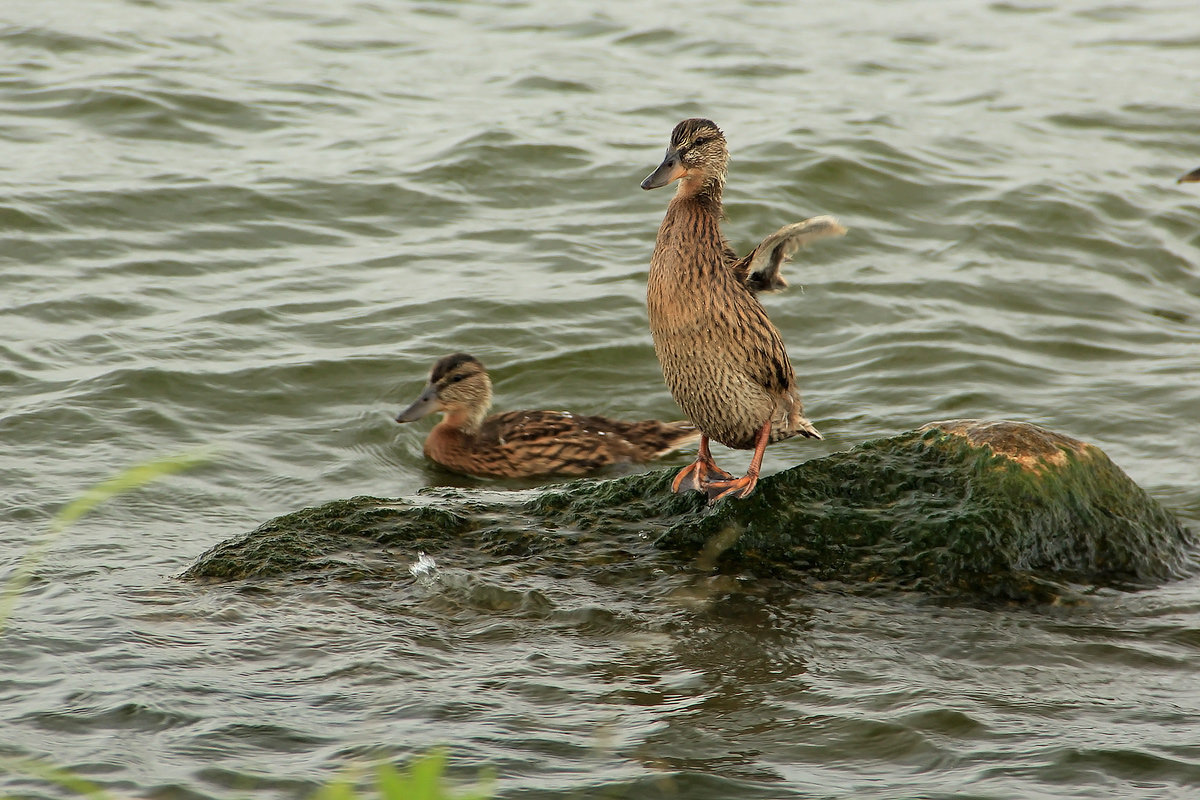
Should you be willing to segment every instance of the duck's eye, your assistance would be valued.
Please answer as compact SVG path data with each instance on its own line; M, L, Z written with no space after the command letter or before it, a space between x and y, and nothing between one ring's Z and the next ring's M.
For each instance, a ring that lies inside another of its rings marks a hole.
M711 137L699 137L693 141L693 146L698 147L705 145L711 141Z
M466 376L462 374L458 374L451 377L450 382L455 383L462 381Z

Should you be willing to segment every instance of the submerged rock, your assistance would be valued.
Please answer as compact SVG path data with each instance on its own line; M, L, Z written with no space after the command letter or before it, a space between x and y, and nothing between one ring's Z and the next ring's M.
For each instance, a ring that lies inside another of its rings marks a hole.
M918 430L861 444L851 450L812 460L761 480L753 496L707 507L701 494L673 495L669 489L673 469L603 481L577 481L535 493L429 492L410 502L358 497L288 514L208 551L183 576L191 578L241 578L304 573L346 579L396 577L407 570L393 551L438 553L452 549L466 559L528 558L539 554L583 568L606 559L646 557L636 546L649 535L659 550L693 560L703 569L837 581L844 584L982 597L1047 600L1071 586L1143 587L1185 574L1192 567L1194 537L1174 516L1146 494L1098 448L1028 423L959 420L931 423Z

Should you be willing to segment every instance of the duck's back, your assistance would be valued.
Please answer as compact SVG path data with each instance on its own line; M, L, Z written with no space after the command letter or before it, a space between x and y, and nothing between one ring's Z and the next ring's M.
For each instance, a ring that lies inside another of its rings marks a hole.
M477 435L469 436L458 430L434 428L426 442L425 452L433 460L459 472L497 477L528 477L550 475L586 475L615 464L650 461L699 437L699 433L691 424L653 420L628 421L557 411L530 410L506 412L487 417Z

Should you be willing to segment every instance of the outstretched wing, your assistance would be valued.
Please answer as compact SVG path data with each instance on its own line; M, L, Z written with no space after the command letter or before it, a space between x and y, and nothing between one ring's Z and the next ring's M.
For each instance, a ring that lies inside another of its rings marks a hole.
M747 255L733 262L731 266L736 278L754 293L779 291L787 287L787 282L780 273L781 265L801 247L819 239L846 234L846 230L833 216L823 215L784 226L768 236Z

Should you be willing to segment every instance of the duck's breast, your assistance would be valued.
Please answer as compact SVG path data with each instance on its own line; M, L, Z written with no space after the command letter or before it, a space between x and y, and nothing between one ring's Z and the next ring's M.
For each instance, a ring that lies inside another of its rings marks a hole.
M748 292L730 282L705 289L682 282L672 287L651 285L648 297L650 325L655 347L667 385L681 408L708 436L733 448L752 448L756 433L767 420L778 418L783 426L795 392L793 371L779 333L770 322L758 301Z

